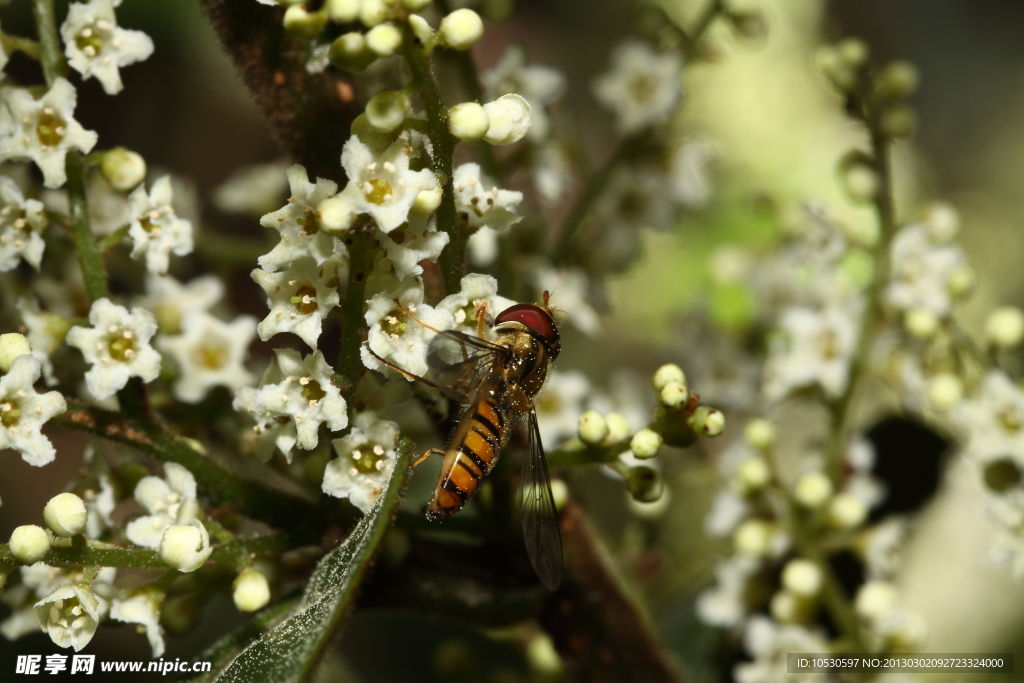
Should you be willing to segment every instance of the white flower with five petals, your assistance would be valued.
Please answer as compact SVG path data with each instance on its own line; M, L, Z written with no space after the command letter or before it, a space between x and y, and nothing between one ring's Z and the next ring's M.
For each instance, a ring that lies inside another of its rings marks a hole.
M522 219L515 211L523 198L522 192L501 189L482 178L480 166L475 163L465 163L455 169L453 176L458 227L474 229L486 226L498 232L502 232Z
M412 149L402 136L379 155L353 135L344 146L341 161L349 181L341 195L348 203L352 211L357 214L369 214L383 232L390 232L406 222L416 197L421 191L432 190L438 186L433 174L427 169L412 171L409 166Z
M0 175L0 201L3 207L0 211L0 272L12 270L22 259L38 270L45 246L41 234L48 224L42 203L33 199L25 199L16 182L10 177Z
M322 488L325 493L340 498L346 498L364 513L368 513L383 492L397 461L396 447L399 439L399 429L396 423L384 420L376 420L374 413L363 413L355 417L355 425L347 436L331 441L337 457L329 462L325 470Z
M52 417L66 411L66 402L62 395L56 391L38 394L32 386L40 378L41 368L39 361L31 355L24 355L15 359L8 373L0 377L0 450L11 448L20 452L24 460L33 466L43 466L55 458L55 450L51 442L41 432L41 426Z
M593 92L598 101L616 114L619 130L624 134L634 133L666 116L675 108L681 97L680 81L682 69L682 61L679 55L672 53L658 53L647 43L636 40L629 40L616 47L611 57L612 67L611 71L596 78L592 83Z
M361 359L368 369L384 371L384 366L370 351L414 375L424 375L427 370L427 355L430 341L436 334L424 325L439 330L448 330L454 326L454 318L450 312L423 303L424 293L422 282L415 280L396 291L380 292L367 302L366 322L369 327L368 344L361 346ZM421 322L413 319L396 304L396 300L410 313Z
M462 278L460 291L449 295L439 302L437 308L451 313L458 330L476 336L479 322L486 322L484 329L486 333L497 314L516 303L497 294L498 284L494 276L472 273Z
M149 274L146 280L146 295L135 301L138 305L154 314L162 334L167 335L181 334L184 319L196 312L208 311L224 297L224 284L218 277L211 275L202 276L194 279L185 284L170 276L160 276Z
M278 230L282 240L267 254L258 259L259 266L267 271L274 272L304 257L312 258L319 266L335 253L338 243L337 239L321 229L318 205L323 201L337 192L337 184L327 179L317 179L315 184L309 181L307 171L303 166L296 164L288 168L286 172L291 194L285 207L263 216L260 221L262 226Z
M846 389L849 366L857 340L856 323L862 303L855 301L843 309L834 307L819 311L804 307L790 307L781 314L779 334L770 342L769 354L764 371L764 391L769 400L781 400L792 390L819 385L828 397L836 398Z
M185 318L182 335L162 336L157 339L157 345L160 350L175 360L181 373L173 388L175 397L184 402L195 403L202 401L213 386L225 386L233 392L243 386L251 384L256 378L243 366L248 347L256 333L256 320L250 316L240 316L231 322L225 322L205 312L197 311Z
M378 239L385 250L396 275L400 280L422 274L423 268L419 264L422 260L436 261L443 249L449 242L449 234L436 230L436 222L432 216L428 219L412 215L408 223L388 233L378 231Z
M273 274L261 269L254 269L251 275L253 280L264 289L268 297L269 314L257 327L260 338L264 341L279 333L290 332L295 334L314 350L322 329L322 321L339 302L338 286L339 282L338 270L344 265L344 252L318 265L311 257L303 257L295 261L284 271Z
M164 478L153 476L143 477L136 486L134 496L137 502L151 514L132 520L126 527L126 535L131 542L142 547L157 548L166 529L175 524L185 524L196 518L199 511L196 482L194 477L188 469L175 463L164 463Z
M118 94L123 88L119 68L148 58L155 48L149 36L140 31L122 29L117 24L113 6L121 3L110 0L91 0L87 3L71 3L67 17L60 29L69 66L80 72L84 80L95 76L108 95Z
M170 176L164 176L154 182L148 194L142 184L130 194L128 199L130 213L133 217L128 233L133 242L131 257L137 260L145 256L147 271L163 276L168 269L170 252L180 256L190 254L194 248L192 222L178 217L171 205L173 196Z

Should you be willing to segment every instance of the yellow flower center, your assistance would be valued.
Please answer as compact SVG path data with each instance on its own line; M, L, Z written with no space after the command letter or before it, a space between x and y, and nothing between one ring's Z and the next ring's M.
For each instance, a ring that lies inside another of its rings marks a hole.
M367 182L369 189L365 191L365 196L368 201L374 204L380 205L384 203L388 197L393 194L391 185L385 180L381 178L377 178Z
M382 331L389 336L394 335L401 335L407 330L408 324L408 320L406 314L400 309L394 308L382 319L381 324Z
M85 28L75 36L75 40L76 46L90 57L98 55L101 51L104 44L104 40L95 27L91 26Z
M325 390L321 386L318 381L310 379L301 392L301 396L305 399L318 402L324 398L327 395Z
M385 450L380 444L369 442L353 450L350 454L349 458L351 466L361 474L366 475L378 472L383 468L377 464L384 460Z
M131 332L117 328L112 332L108 338L108 349L111 358L120 362L129 362L136 353L136 349L133 336Z
M214 370L221 368L226 364L228 356L228 346L219 339L207 341L197 348L197 357L200 364L207 368Z
M53 147L59 145L64 138L66 131L66 122L48 107L38 118L36 126L36 133L41 144L48 147Z
M0 423L3 427L8 428L14 427L18 422L22 414L19 403L12 399L6 399L0 403Z
M318 307L316 301L316 291L314 287L306 285L297 289L294 295L290 298L290 302L294 305L299 312L304 315L309 315L317 311Z

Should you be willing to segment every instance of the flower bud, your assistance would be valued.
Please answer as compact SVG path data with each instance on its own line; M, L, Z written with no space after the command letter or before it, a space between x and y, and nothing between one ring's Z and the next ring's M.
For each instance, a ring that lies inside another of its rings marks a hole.
M411 14L408 18L408 22L414 34L421 42L425 42L433 36L434 32L429 23L422 17L416 14Z
M682 370L678 365L669 363L662 366L656 371L652 379L652 383L655 390L659 392L671 382L676 382L686 386L686 381L685 376Z
M796 559L791 561L784 567L781 578L782 585L789 591L798 596L807 598L815 596L820 590L822 585L822 572L816 564L808 560L802 559Z
M745 458L738 468L735 479L735 484L741 494L751 493L761 489L771 481L771 470L767 461L759 456Z
M624 440L631 434L632 430L631 426L626 418L617 413L609 413L604 416L608 429L608 434L605 441L606 445L620 442Z
M662 403L667 407L676 408L683 406L689 399L689 393L686 385L680 382L673 381L666 384L659 392L659 397Z
M779 590L772 598L769 605L770 612L773 618L782 623L795 623L803 621L807 615L806 601L786 590Z
M977 279L976 274L973 268L966 264L958 267L949 274L946 285L951 296L958 300L962 300L972 293L976 285Z
M348 231L354 222L356 215L348 202L341 195L334 195L323 200L317 207L317 211L320 227L329 234L340 235Z
M907 138L911 136L916 126L916 115L910 106L903 104L899 104L891 107L884 111L880 120L880 125L883 132L891 138Z
M480 16L471 9L458 9L444 17L441 22L439 30L442 43L448 47L458 50L468 50L481 38L484 28Z
M449 113L449 130L453 136L461 140L470 141L482 139L488 131L490 123L488 115L483 106L475 102L463 102L453 107Z
M1010 306L1005 306L993 310L989 315L985 324L985 335L987 340L995 346L1003 348L1011 348L1020 344L1024 336L1024 311L1016 307Z
M861 499L848 493L838 493L829 504L828 513L828 523L832 526L839 529L853 529L859 527L866 520L868 513L867 507Z
M873 621L883 618L896 608L897 594L896 588L891 583L882 581L869 581L862 585L857 594L854 603L854 609L858 615L868 620Z
M6 334L0 334L0 373L5 373L9 372L15 359L23 355L31 355L31 350L30 345L27 339L24 335L17 333L8 333Z
M483 108L489 119L489 125L484 138L488 143L495 145L505 145L515 143L524 137L529 130L531 119L531 109L527 100L520 95L514 93L510 93L484 105Z
M326 10L329 18L333 21L339 23L350 23L356 20L359 14L360 6L360 0L327 0L326 5Z
M934 409L945 412L953 408L963 397L963 384L959 377L952 373L939 373L928 379L927 392L928 401Z
M856 201L865 202L871 201L877 194L880 187L880 178L870 157L859 151L855 151L846 155L840 162L839 171L843 186L850 197Z
M634 434L630 443L630 449L637 458L644 459L655 457L658 453L663 442L661 435L650 429L644 428Z
M208 532L200 521L193 520L186 525L173 525L167 528L160 542L159 551L161 558L170 566L184 573L188 573L194 571L203 565L209 557L212 551L210 544Z
M884 67L876 78L876 94L880 100L894 100L907 98L916 90L919 82L919 72L913 64L905 61L894 61Z
M390 10L383 0L361 0L359 15L359 19L366 27L371 28L380 24L390 17Z
M429 190L421 190L417 195L413 205L412 210L421 215L428 215L434 212L440 205L443 196L442 187L438 186Z
M918 339L924 340L929 339L935 335L938 331L940 322L937 316L929 310L920 308L910 310L905 313L903 322L906 330L910 335Z
M759 519L748 519L739 525L733 535L733 541L737 552L756 557L762 556L768 552L773 534L773 527L768 523Z
M270 599L270 589L269 584L265 576L254 568L246 568L236 578L233 585L233 600L237 609L242 612L255 612L267 605Z
M844 92L851 90L856 83L857 72L844 63L838 50L833 46L827 46L820 49L817 56L817 63L823 73L836 89Z
M564 671L564 665L550 637L542 632L532 637L526 648L526 658L532 670L538 673L542 679L561 678L560 673Z
M288 7L284 16L284 27L286 32L294 38L303 39L312 39L319 35L325 26L327 19L327 12L321 10L314 12L308 12L302 4L296 4Z
M366 44L370 51L381 57L387 57L395 54L401 46L402 42L402 35L400 30L391 23L382 23L375 26L366 33Z
M351 133L374 151L381 152L388 148L397 138L401 131L383 132L371 125L365 112L358 115L353 121L351 127Z
M401 0L402 7L411 12L417 12L429 6L433 0Z
M639 466L629 468L625 478L627 488L633 498L642 502L654 502L661 498L665 488L663 479L658 471L648 467Z
M49 529L57 536L69 538L82 532L85 526L87 518L87 511L84 503L80 497L72 493L61 493L51 499L46 505L43 512L44 521Z
M135 152L122 147L116 147L104 154L100 164L100 170L104 177L113 189L124 192L131 190L144 180L147 168L145 161L142 156Z
M411 102L407 95L399 91L381 91L374 95L367 103L365 112L368 122L377 130L385 133L394 131L402 125L411 106Z
M850 67L860 67L866 64L869 54L867 46L862 40L855 38L848 38L839 42L836 46L841 59Z
M554 502L556 511L561 511L567 501L569 496L569 492L567 484L561 479L557 478L553 478L550 483L551 487L552 498Z
M328 52L328 57L331 63L337 68L348 71L362 71L378 57L367 47L365 38L361 32L350 32L340 36L333 41Z
M50 538L45 529L35 525L24 525L15 528L10 537L9 548L12 556L20 562L26 565L31 565L43 559L50 550Z
M924 223L933 242L942 243L952 240L959 231L960 223L960 218L956 209L946 202L934 202L927 208L924 218Z
M831 480L823 472L811 472L801 476L797 481L794 490L794 497L800 504L810 508L817 508L824 504L832 496L833 488Z
M719 436L725 428L725 418L723 413L719 410L705 406L699 406L687 420L687 424L695 431L710 437Z
M607 437L609 432L608 425L603 415L596 411L588 411L582 414L578 423L578 435L581 441L587 444L594 445L602 443Z
M756 449L763 451L768 451L774 446L776 438L776 430L774 426L770 421L760 418L755 418L748 422L744 429L744 439L748 444Z

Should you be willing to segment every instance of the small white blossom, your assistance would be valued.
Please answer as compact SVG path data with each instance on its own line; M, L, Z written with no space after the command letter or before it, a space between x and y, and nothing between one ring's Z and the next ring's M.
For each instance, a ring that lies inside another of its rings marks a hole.
M3 91L3 105L0 109L0 161L15 160L32 160L38 165L44 176L44 186L51 188L61 187L66 181L65 156L73 149L87 154L96 144L98 137L95 132L85 130L73 117L77 96L76 90L66 79L58 77L48 92L36 101L27 90L14 88Z
M748 653L754 657L754 662L736 664L733 674L737 683L783 683L792 679L792 675L787 672L787 653L794 652L821 653L828 652L827 642L820 636L802 626L790 624L780 625L769 618L761 615L756 615L747 622L744 634L744 644ZM828 680L827 675L820 673L801 674L801 679L814 683Z
M447 233L438 231L433 216L429 220L419 219L412 215L408 224L386 233L380 230L377 237L384 248L398 278L403 280L409 277L421 275L423 271L420 261L427 260L435 262L450 239Z
M183 573L190 573L200 568L206 561L212 552L208 533L203 524L198 520L193 519L186 524L175 524L166 529L160 542L159 549L160 556L167 564Z
M163 276L168 269L170 253L181 256L191 253L194 247L191 221L178 217L171 205L173 194L170 176L163 176L154 182L148 194L144 185L140 185L128 197L129 209L133 217L128 233L133 242L131 257L137 260L145 256L147 271Z
M514 92L525 98L531 107L532 119L527 138L530 142L537 143L545 141L549 137L550 127L550 119L544 108L561 95L565 87L565 77L561 72L553 68L539 65L526 66L525 49L520 45L512 45L506 51L502 58L494 68L482 74L481 79L488 95L492 99Z
M342 265L343 254L338 255L319 265L310 257L304 257L295 261L284 271L273 273L260 269L252 270L252 278L267 293L270 312L257 328L260 338L264 341L279 333L292 332L301 338L310 348L315 349L322 329L322 321L339 302L338 285L338 268Z
M725 488L718 492L712 502L711 507L704 521L704 529L706 534L712 537L724 537L730 535L751 513L752 508L745 498L732 490Z
M992 370L985 376L978 395L963 401L954 411L954 419L967 435L965 451L982 463L986 463L1005 458L1011 459L1019 466L1024 466L1024 391L1002 370Z
M953 299L948 286L952 274L967 263L961 247L953 243L936 243L931 239L927 225L920 223L906 226L899 230L892 241L891 250L892 280L883 293L884 299L891 305L902 310L923 309L940 318L947 317L952 311Z
M33 386L42 373L40 363L33 356L23 355L15 359L8 373L0 377L0 450L11 448L20 452L24 461L35 466L43 466L55 458L55 450L51 442L41 433L41 426L52 417L66 411L66 403L62 395L56 391L38 394Z
M355 213L370 215L382 231L390 232L408 220L409 212L421 191L434 189L438 184L430 170L413 171L408 168L412 148L402 136L379 155L353 135L344 146L341 161L349 181L342 194Z
M678 204L689 208L698 209L706 205L714 191L709 176L708 167L719 155L714 145L703 139L691 139L674 147L669 157L668 184L673 200Z
M39 633L40 625L33 606L39 599L44 598L59 586L72 583L72 574L69 570L52 567L39 561L29 566L20 566L21 580L20 584L9 586L0 597L0 601L9 606L13 611L0 625L0 635L11 641L31 633ZM97 581L111 582L116 570L112 568L104 568L97 574Z
M478 313L486 315L485 322L493 322L493 318L507 308L515 304L515 302L497 294L498 282L493 276L473 273L462 278L460 291L449 295L439 302L437 308L448 312L452 315L457 329L473 336L477 334ZM486 331L490 325L485 325Z
M71 647L77 652L82 650L91 640L101 619L107 611L107 604L102 598L96 595L90 586L77 583L58 587L54 591L34 605L39 624L57 646L65 648Z
M160 276L149 274L146 280L146 295L136 300L139 306L153 313L158 323L161 333L165 335L176 335L182 332L184 319L196 312L206 312L223 299L225 293L223 282L215 276L209 275L198 277L184 284L170 276Z
M25 199L16 182L10 177L0 175L0 201L3 205L0 209L0 273L14 269L22 258L38 271L45 246L41 234L48 224L42 203L34 199Z
M333 432L345 428L348 423L347 406L338 389L331 381L333 370L319 351L302 358L298 351L290 349L275 349L275 362L268 370L259 389L244 387L237 391L233 407L237 410L248 412L257 422L255 448L258 455L264 460L269 460L276 446L290 460L293 446L308 450L317 446L319 426L325 423Z
M157 329L156 320L149 311L134 307L130 313L127 308L114 304L105 297L93 303L89 315L90 328L74 327L68 333L66 339L68 344L79 349L92 368L85 375L87 388L94 397L101 400L111 396L126 385L130 377L136 376L149 383L159 375L161 356L149 343Z
M163 632L160 622L161 607L164 599L164 593L152 587L146 587L125 598L115 598L110 608L110 617L118 621L137 624L144 629L152 651L152 658L160 658L165 652Z
M213 386L225 386L233 392L243 386L251 384L256 378L243 366L248 347L256 333L256 319L250 316L240 316L229 324L207 313L199 311L193 313L184 319L183 334L174 336L162 336L157 339L157 347L176 362L181 373L173 388L175 397L184 402L195 403L202 401Z
M522 219L515 212L523 197L521 192L501 189L482 179L480 166L475 163L465 163L454 170L453 181L458 225L463 228L477 228L485 226L497 231L502 232Z
M679 55L671 53L660 54L646 43L636 40L629 40L619 45L612 54L612 68L610 72L596 78L593 83L593 91L597 100L615 113L620 131L624 134L630 134L654 123L671 112L681 98L680 84L682 61Z
M728 560L719 562L715 569L717 585L702 592L697 596L696 611L699 618L708 625L723 628L729 628L739 625L746 617L750 609L746 596L748 582L761 565L757 558L749 555L736 555Z
M195 519L199 511L195 478L186 468L175 463L164 463L164 478L153 476L143 477L136 486L134 493L135 500L151 514L132 520L126 527L126 535L131 542L142 547L157 548L165 530L173 524L183 524Z
M347 436L331 441L337 457L329 462L325 471L322 488L325 493L340 498L346 498L364 513L368 513L383 492L397 461L396 447L399 437L399 426L393 422L382 420L373 420L373 414L363 414L356 417L356 425Z
M259 258L258 263L266 271L274 272L304 257L311 257L318 266L323 263L335 253L338 240L321 229L319 212L317 208L320 203L337 192L337 184L327 179L317 179L315 184L309 181L306 169L298 163L288 168L286 172L291 194L287 204L283 208L263 216L260 221L262 226L278 230L282 239L271 252Z
M41 311L34 297L26 297L18 300L16 307L21 317L22 322L27 330L27 335L32 351L32 356L40 362L45 381L48 386L54 386L57 382L53 374L53 368L49 357L56 349L63 345L70 324L67 319L54 313Z
M118 94L123 88L119 68L149 58L154 48L152 40L144 32L124 29L117 26L114 8L118 3L107 0L90 0L87 4L71 3L65 23L60 28L69 65L80 73L85 80L95 75L108 95Z
M598 314L590 302L588 277L582 269L561 269L538 267L532 273L532 279L538 291L548 291L551 295L551 302L556 308L568 312L568 322L585 334L593 337L601 332L601 325Z
M593 394L593 388L585 375L578 371L560 371L552 369L549 373L543 389L535 400L538 423L542 441L547 448L552 448L562 441L576 435L580 417L584 411L584 401Z
M368 338L369 351L365 345L361 349L361 358L366 367L373 370L383 370L384 366L370 353L369 349L410 373L423 376L427 371L427 353L430 341L436 334L408 317L395 303L395 298L422 323L443 331L454 327L454 318L448 311L437 309L423 303L424 293L422 283L416 280L398 290L379 293L367 302L366 322L369 327Z
M289 189L288 167L281 161L264 164L260 164L238 168L213 191L213 203L217 208L226 213L241 214L256 217L272 212Z
M819 384L829 397L837 397L845 390L849 365L856 342L855 311L832 308L819 312L805 307L792 307L783 312L780 321L780 335L772 340L764 372L764 391L770 400L779 400L792 390Z

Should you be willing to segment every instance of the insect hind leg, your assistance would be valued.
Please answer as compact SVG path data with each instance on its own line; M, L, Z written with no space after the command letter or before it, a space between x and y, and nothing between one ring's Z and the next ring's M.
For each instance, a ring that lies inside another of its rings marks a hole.
M445 455L445 451L443 449L435 448L431 448L426 451L416 460L412 463L413 467L417 466L429 458L433 454Z

